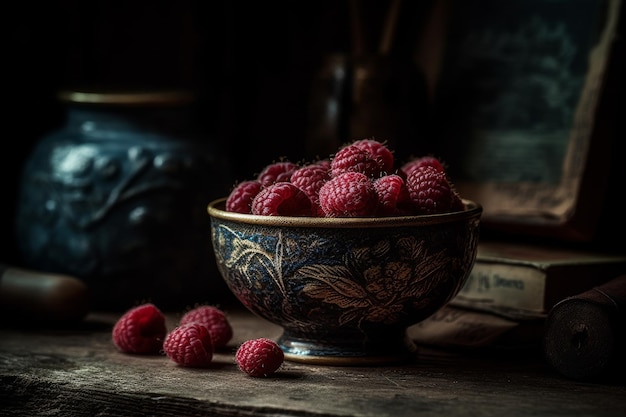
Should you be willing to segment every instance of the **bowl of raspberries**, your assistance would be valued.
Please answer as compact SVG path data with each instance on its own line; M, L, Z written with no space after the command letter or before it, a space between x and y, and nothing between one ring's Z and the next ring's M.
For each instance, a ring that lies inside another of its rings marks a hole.
M270 163L253 178L235 184L229 195L208 204L213 251L220 273L233 294L251 312L283 328L283 332L277 342L289 361L336 365L378 364L405 361L414 358L416 347L407 336L407 328L429 317L454 297L468 278L476 256L482 205L459 196L442 162L433 156L416 157L398 164L393 153L383 142L368 137L345 145L328 158L310 163L298 164L285 160Z

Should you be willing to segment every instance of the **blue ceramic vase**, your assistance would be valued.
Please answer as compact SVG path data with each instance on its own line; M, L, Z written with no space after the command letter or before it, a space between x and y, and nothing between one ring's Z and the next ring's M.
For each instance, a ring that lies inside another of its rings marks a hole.
M119 93L92 93L68 92L60 95L67 108L67 118L64 126L39 140L25 164L19 192L16 223L18 246L27 267L44 271L71 274L85 281L89 286L94 308L105 310L123 309L141 302L153 302L164 308L179 308L198 302L219 303L222 295L228 293L220 287L221 280L209 253L211 244L206 206L212 199L226 194L232 183L227 159L215 141L200 132L193 120L193 96L185 92L167 92Z

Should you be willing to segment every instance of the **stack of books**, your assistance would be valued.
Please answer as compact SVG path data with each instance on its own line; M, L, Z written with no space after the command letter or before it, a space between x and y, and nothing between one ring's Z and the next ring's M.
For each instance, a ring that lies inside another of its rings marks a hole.
M410 336L419 343L442 346L475 347L496 346L519 347L536 347L541 344L545 321L553 306L565 299L579 294L626 274L626 255L614 254L567 248L562 246L545 246L505 241L480 241L475 263L468 279L456 297L437 313L410 329Z

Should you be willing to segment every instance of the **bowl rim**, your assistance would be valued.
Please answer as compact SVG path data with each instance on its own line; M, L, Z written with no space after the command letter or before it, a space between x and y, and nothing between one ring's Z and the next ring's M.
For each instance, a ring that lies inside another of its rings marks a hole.
M339 218L317 217L273 216L267 216L229 212L225 210L226 196L212 201L207 206L208 215L212 218L246 224L287 227L336 228L377 227L419 226L458 222L473 219L479 219L483 210L482 205L472 200L462 199L466 210L445 213L421 215L378 217Z

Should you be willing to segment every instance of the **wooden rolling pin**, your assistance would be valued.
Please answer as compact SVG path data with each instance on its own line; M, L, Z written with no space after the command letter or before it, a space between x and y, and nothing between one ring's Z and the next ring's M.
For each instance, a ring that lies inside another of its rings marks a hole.
M89 296L87 286L77 278L65 275L45 273L14 267L0 263L0 310L8 314L4 315L5 320L49 323L74 322L82 320L89 311Z
M592 381L626 380L626 274L578 295L565 299L553 306L548 315L544 337L544 352L547 362L563 375L572 379Z

